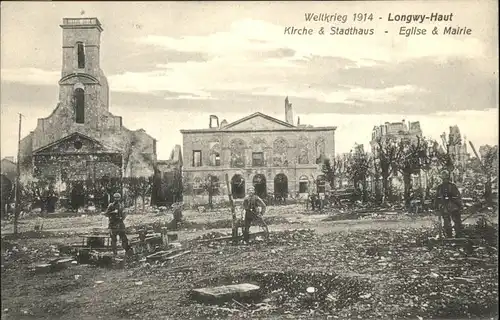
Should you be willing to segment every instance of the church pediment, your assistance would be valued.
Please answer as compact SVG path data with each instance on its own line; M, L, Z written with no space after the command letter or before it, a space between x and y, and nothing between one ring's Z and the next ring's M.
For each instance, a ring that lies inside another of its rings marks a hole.
M227 125L220 129L227 130L271 130L289 128L293 128L294 126L290 124L285 122L258 112L251 115L236 121Z
M92 138L79 133L75 133L70 135L56 141L33 152L35 155L46 154L73 154L77 153L86 154L109 153L119 153L119 151L105 146L100 142Z
M100 84L98 79L90 75L86 74L77 73L73 73L64 77L59 81L59 85L73 85L77 83L81 83L85 85L98 84Z

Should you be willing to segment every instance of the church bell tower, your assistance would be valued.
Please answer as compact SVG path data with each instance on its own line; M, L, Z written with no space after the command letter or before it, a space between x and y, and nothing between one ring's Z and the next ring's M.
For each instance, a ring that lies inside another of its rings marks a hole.
M97 18L64 18L62 24L60 25L63 30L62 35L62 63L61 78L59 82L59 100L61 104L66 110L68 115L73 121L74 125L83 125L93 127L98 125L100 115L104 112L108 110L109 91L107 81L100 67L100 45L101 33L103 29L100 22Z

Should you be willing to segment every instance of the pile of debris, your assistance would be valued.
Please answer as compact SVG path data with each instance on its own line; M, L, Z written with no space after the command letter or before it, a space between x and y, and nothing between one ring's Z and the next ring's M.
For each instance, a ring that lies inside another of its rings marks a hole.
M210 279L209 283L216 284L211 287L202 287L191 290L190 299L206 304L216 304L220 306L217 311L238 312L239 315L246 313L250 315L267 314L272 311L281 312L285 310L293 314L314 311L316 315L327 314L343 309L360 301L366 301L370 299L372 286L369 281L357 278L342 277L333 273L319 272L277 271L257 271L231 275L227 275L219 279Z
M216 232L218 231L214 231L202 235L196 238L195 240L204 240L215 239L228 236L230 235L226 233Z

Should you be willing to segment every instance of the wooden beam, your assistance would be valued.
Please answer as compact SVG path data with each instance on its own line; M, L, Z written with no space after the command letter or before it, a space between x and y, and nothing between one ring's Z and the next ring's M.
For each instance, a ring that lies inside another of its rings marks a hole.
M233 242L235 245L238 241L238 229L235 208L231 193L231 186L230 186L228 174L226 172L225 177L228 192L228 196L230 204L232 217L232 232Z

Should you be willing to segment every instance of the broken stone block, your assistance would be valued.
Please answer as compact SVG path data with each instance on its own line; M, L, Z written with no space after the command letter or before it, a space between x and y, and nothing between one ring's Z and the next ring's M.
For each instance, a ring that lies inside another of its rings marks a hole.
M193 289L191 293L192 298L197 301L205 303L214 304L218 304L233 300L234 299L238 301L248 300L255 301L261 297L260 287L252 284L245 283L243 284L238 284L223 286L209 288L205 288Z
M57 260L53 263L59 268L66 268L72 265L72 262L75 260L72 258L62 258Z
M47 264L42 264L36 265L34 269L35 273L44 273L51 272L53 267L51 264L45 263Z
M182 247L181 243L175 242L171 242L173 243L169 243L168 247L174 249L182 248Z

